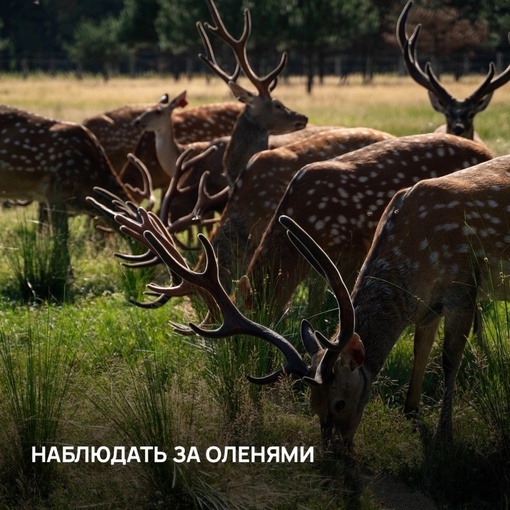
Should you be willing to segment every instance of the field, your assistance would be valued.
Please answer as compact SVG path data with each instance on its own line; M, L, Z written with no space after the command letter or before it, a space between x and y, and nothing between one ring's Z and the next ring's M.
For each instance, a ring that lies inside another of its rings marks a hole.
M113 254L137 249L119 235L101 236L84 217L72 218L70 249L74 275L63 300L41 303L30 275L49 270L45 265L58 246L36 236L36 207L3 209L0 214L0 505L4 508L149 508L357 509L508 508L510 504L510 445L509 310L504 303L484 303L484 342L473 339L466 348L454 410L454 443L440 448L432 440L438 417L442 385L440 344L435 346L426 376L420 425L403 417L402 410L412 362L412 330L399 340L375 386L350 455L340 460L322 452L319 425L308 404L306 387L286 381L262 390L249 384L244 376L257 370L257 361L268 356L267 348L250 339L210 342L176 334L169 322L185 323L203 318L203 306L182 298L153 311L130 305L129 297L141 298L146 282L167 279L164 270L138 271L123 268ZM310 123L373 127L399 136L431 131L444 120L430 106L426 93L409 79L382 75L366 86L355 76L345 85L330 77L306 96L304 81L294 77L280 83L274 95L290 107L308 115ZM112 79L33 76L26 79L3 75L0 80L0 102L59 119L78 122L84 118L129 103L153 103L166 91L172 97L186 88L190 106L230 99L222 82L200 78L175 82L169 78ZM182 445L190 462L93 462L32 463L31 445L46 445L62 452L64 447L111 448L156 446L173 457ZM476 130L496 155L510 154L510 90L508 86L496 92L489 107L475 118ZM207 462L207 448L243 447L264 448L314 448L314 462ZM286 321L272 326L293 340L298 339L299 321L306 317L306 308L299 296ZM456 97L467 97L482 77L469 77L456 84L447 76L442 80ZM336 320L331 309L320 318L324 322Z

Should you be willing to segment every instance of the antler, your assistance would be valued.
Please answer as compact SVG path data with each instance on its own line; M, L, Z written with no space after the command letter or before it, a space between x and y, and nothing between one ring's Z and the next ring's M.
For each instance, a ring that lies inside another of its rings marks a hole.
M215 339L242 334L254 336L270 343L279 349L285 357L284 366L264 379L268 381L274 380L282 374L295 374L303 377L307 375L309 370L299 353L287 340L272 330L249 319L241 313L232 301L219 280L219 268L212 246L205 236L199 233L199 239L205 251L205 269L201 272L196 272L190 269L185 261L177 251L172 239L157 216L140 208L139 214L142 219L144 241L161 259L173 273L182 278L182 282L176 287L164 287L153 284L148 285L148 289L162 294L173 293L183 282L206 291L213 298L220 310L223 318L222 324L215 329L210 329L190 323L188 328L174 323L176 330L182 333L192 332L205 337ZM138 239L140 230L137 225L133 231L129 226L130 220L122 218L125 223L120 230Z
M261 378L249 377L250 381L259 384L269 384L285 374L296 374L310 384L316 386L327 380L332 375L333 367L341 352L354 334L355 320L353 306L347 289L340 274L332 261L307 233L289 217L281 216L280 221L287 230L290 239L307 260L329 284L339 304L339 316L341 328L336 341L329 341L320 333L314 330L308 321L302 321L301 330L301 337L308 350L316 352L322 346L326 352L313 378L309 376L310 370L294 347L284 338L272 330L249 319L240 312L220 282L218 262L211 244L204 235L199 234L199 239L205 251L205 267L202 272L192 271L179 253L170 235L157 216L140 208L138 212L141 222L136 222L122 215L119 219L122 223L121 230L142 242L160 257L170 271L182 279L179 285L171 287L150 284L146 287L152 292L161 296L175 296L186 285L205 291L215 302L223 318L222 324L214 330L190 323L188 328L178 324L172 324L177 331L183 334L193 333L215 339L242 334L253 336L265 340L279 349L286 358L284 365L271 374ZM144 240L139 239L142 234Z
M433 93L442 101L449 101L453 98L440 83L437 77L433 71L430 62L425 63L425 71L423 71L418 62L416 46L421 24L417 25L411 37L407 38L405 26L408 14L413 5L412 0L409 0L398 19L396 32L396 36L404 56L404 60L409 73L414 80L428 90ZM486 76L480 85L466 100L476 103L486 96L492 93L510 80L510 65L498 75L494 76L496 71L495 64L491 62Z
M303 321L301 329L302 342L307 346L318 343L326 350L313 378L306 377L306 382L311 385L317 386L330 379L336 362L342 351L354 335L355 323L355 313L349 292L337 268L329 257L308 233L289 217L283 215L279 217L280 223L286 228L289 239L310 264L327 283L332 290L339 307L339 332L335 341L329 341L320 331L315 331L307 321ZM313 350L307 347L307 351Z
M147 168L143 162L132 153L127 153L128 160L136 166L140 172L142 176L143 187L142 189L135 187L128 183L125 184L126 188L127 188L134 193L139 194L143 198L147 199L148 203L147 207L150 211L154 206L155 202L155 198L153 192L153 187L152 178Z
M256 88L260 96L269 97L271 91L276 87L278 76L286 64L287 60L287 53L283 52L279 63L273 70L263 77L258 76L254 71L248 61L246 46L251 32L251 17L249 9L244 10L244 26L242 34L238 39L234 38L227 30L220 16L216 6L212 0L207 0L208 5L215 25L197 23L197 27L207 53L206 57L200 53L199 56L206 64L210 69L228 83L237 79L241 68L249 80ZM236 57L237 62L236 69L232 75L227 75L218 64L213 51L212 46L205 30L204 26L211 32L226 43L233 51Z
M160 217L167 225L168 232L176 233L196 224L207 225L218 220L202 220L203 213L216 205L225 201L229 191L228 187L213 195L209 194L206 189L206 183L207 179L210 174L208 171L204 172L200 178L198 185L197 199L193 210L188 214L172 222L171 216L169 213L172 200L174 200L178 193L184 193L191 192L193 188L190 186L185 188L179 187L179 182L185 173L194 168L194 165L207 157L213 152L217 150L217 146L213 145L191 159L189 155L193 152L193 148L188 148L178 159L176 163L176 174L172 179L163 199L160 213Z
M168 224L168 231L171 233L176 233L184 230L193 225L199 224L203 226L212 224L218 222L219 218L202 219L204 212L221 203L225 203L229 193L229 188L228 186L219 192L213 195L209 194L206 188L206 181L210 174L211 173L207 171L202 174L198 187L198 192L196 204L191 212L173 222Z
M425 63L425 72L420 66L418 62L416 46L421 25L417 25L412 35L408 38L406 32L406 22L408 14L413 5L412 0L409 0L398 18L396 32L396 36L403 53L405 63L411 77L419 84L434 94L442 101L447 102L453 98L441 84L432 70L430 62Z

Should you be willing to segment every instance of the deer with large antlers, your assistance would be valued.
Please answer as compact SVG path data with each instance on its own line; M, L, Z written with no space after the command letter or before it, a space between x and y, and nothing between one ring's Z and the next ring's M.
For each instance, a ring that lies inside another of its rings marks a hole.
M133 190L126 187L117 177L96 137L86 128L77 124L49 119L6 105L1 105L0 113L0 197L18 200L35 200L45 204L49 211L51 226L62 234L64 242L68 238L67 217L68 212L93 212L94 210L85 199L92 191L94 186L100 186L126 200L133 200ZM150 191L145 186L147 198Z
M445 115L446 119L446 126L441 126L437 130L480 141L474 130L473 122L475 115L487 107L495 91L510 80L510 66L495 77L495 64L491 63L486 77L477 89L469 96L463 100L459 100L452 96L439 81L432 69L430 62L425 63L425 69L422 69L418 61L416 48L420 29L419 23L409 38L406 33L406 21L413 4L412 0L409 0L404 8L397 22L396 36L402 51L406 67L413 80L427 90L431 104L436 111Z
M447 134L435 133L404 137L380 142L328 161L314 163L306 166L298 172L290 183L248 267L246 275L240 282L240 289L249 303L263 288L276 289L269 310L273 313L280 313L290 299L294 290L307 274L307 266L297 256L277 218L282 214L290 216L310 231L319 244L337 263L347 283L351 289L364 257L368 251L378 221L388 202L399 189L412 185L420 180L447 174L493 158L491 151L484 146L473 141Z
M268 148L270 135L286 133L303 129L307 123L307 117L289 109L281 102L271 97L271 92L276 88L278 77L287 62L287 54L283 53L277 66L265 76L258 76L249 63L246 48L251 32L251 18L249 10L244 10L244 27L241 36L237 39L228 32L213 1L207 0L208 5L215 25L197 23L197 27L206 51L206 55L200 54L199 56L212 72L226 82L235 98L246 106L239 116L232 132L231 139L225 150L224 159L224 169L232 184L253 155ZM232 74L228 74L218 63L206 30L211 32L230 47L234 53L237 63L236 68ZM236 82L241 69L257 91L257 95L247 90Z
M416 411L419 405L423 375L441 318L445 318L443 352L444 392L436 438L441 441L451 440L454 386L464 346L472 326L478 294L483 286L495 289L496 297L507 295L510 260L507 250L510 239L510 156L505 156L444 176L425 180L396 193L382 215L371 246L351 295L334 263L305 230L287 216L278 218L290 240L308 262L327 282L336 298L339 309L339 330L330 341L305 320L301 326L301 338L311 358L310 366L287 340L275 332L246 318L235 306L219 281L219 270L212 245L202 236L207 262L204 272L198 273L191 270L180 256L167 232L150 213L140 210L141 221L133 222L120 215L121 230L144 241L184 282L201 288L214 298L223 316L223 324L215 330L190 324L189 328L177 327L178 331L195 333L208 338L218 338L242 334L258 337L277 347L285 357L284 365L272 374L260 379L251 378L252 382L268 385L287 373L302 378L311 387L310 404L319 417L324 439L338 448L351 443L370 397L372 384L383 367L387 357L405 328L412 324L416 325L414 366L405 406L406 413ZM150 289L161 294L175 290L151 284Z

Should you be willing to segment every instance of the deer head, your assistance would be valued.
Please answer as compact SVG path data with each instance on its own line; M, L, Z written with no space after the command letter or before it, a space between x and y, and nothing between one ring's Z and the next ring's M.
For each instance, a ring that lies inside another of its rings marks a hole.
M486 77L477 89L469 96L463 100L459 100L452 96L441 83L432 69L430 62L425 63L425 69L422 69L418 61L416 47L421 26L418 24L410 38L406 33L406 20L413 3L409 0L403 10L397 22L396 35L404 57L404 61L410 75L417 83L427 89L430 101L434 109L446 116L446 128L439 128L451 134L471 139L476 139L473 124L475 115L487 107L495 90L502 86L510 80L510 66L495 77L495 64L491 63Z

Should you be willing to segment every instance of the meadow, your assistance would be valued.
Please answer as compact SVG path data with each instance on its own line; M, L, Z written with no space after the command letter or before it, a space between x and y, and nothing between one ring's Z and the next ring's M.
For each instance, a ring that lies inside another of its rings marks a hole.
M138 249L121 235L102 235L83 217L72 218L70 247L73 275L62 299L40 301L35 282L42 273L50 281L52 268L46 265L59 246L36 235L36 207L2 209L0 216L0 506L4 508L59 508L161 509L165 508L356 509L508 508L510 504L510 380L508 376L510 315L506 304L489 300L483 304L484 340L471 339L466 349L454 409L454 443L437 447L432 438L438 418L442 386L440 341L434 348L426 376L419 423L404 418L402 410L412 363L412 330L398 341L377 381L349 457L337 459L322 451L319 424L308 405L306 386L286 380L268 388L251 386L244 376L263 370L269 348L252 339L208 341L175 333L169 321L186 324L204 317L201 303L180 298L152 311L131 305L129 298L141 299L146 282L168 280L165 269L138 271L124 268L114 254ZM281 81L273 95L292 108L308 115L310 123L373 127L400 136L431 131L444 120L429 104L427 93L408 78L379 75L367 86L355 75L344 85L332 76L306 96L304 80L294 77ZM198 77L177 81L163 77L115 78L105 83L101 78L35 75L25 79L14 76L0 76L0 102L44 115L73 122L130 103L153 103L166 91L172 97L185 89L191 106L209 102L231 100L223 83ZM154 446L169 453L169 462L130 462L125 465L96 462L32 463L31 446L135 447ZM510 86L497 90L490 106L475 119L475 129L497 156L510 153ZM212 447L314 447L314 462L206 462L205 451ZM301 291L284 321L270 326L297 342L300 320L307 317L305 290ZM480 83L481 76L470 76L457 83L447 76L441 78L455 97L466 97ZM171 462L177 446L198 451L201 461ZM327 302L323 313L312 320L331 325L337 315Z

